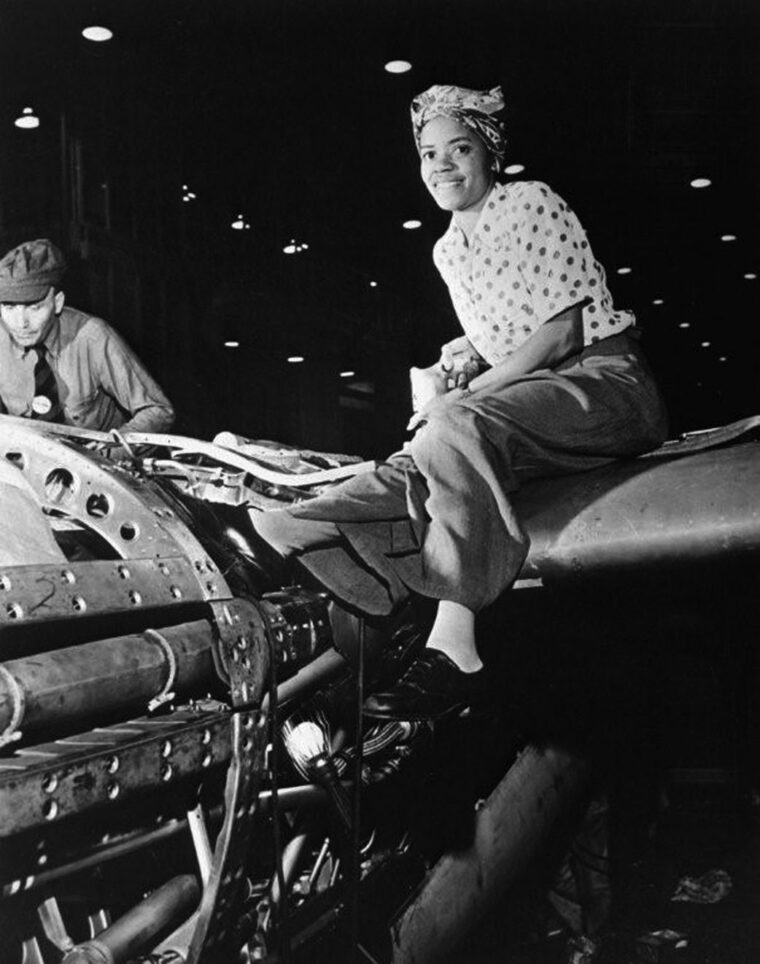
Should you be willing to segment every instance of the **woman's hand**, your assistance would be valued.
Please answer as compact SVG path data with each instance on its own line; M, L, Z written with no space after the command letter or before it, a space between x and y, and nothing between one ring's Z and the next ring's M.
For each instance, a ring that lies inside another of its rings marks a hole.
M458 400L471 393L462 388L450 390L444 394L437 395L429 399L421 409L413 414L407 425L407 431L413 431L429 419L432 414L445 408L451 405Z

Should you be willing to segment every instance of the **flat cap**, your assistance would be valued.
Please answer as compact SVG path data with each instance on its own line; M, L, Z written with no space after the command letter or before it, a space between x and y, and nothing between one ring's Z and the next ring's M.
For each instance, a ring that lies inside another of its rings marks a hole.
M0 302L21 303L30 303L43 299L51 286L58 286L66 270L66 262L61 250L48 239L38 239L21 244L7 253L0 261Z

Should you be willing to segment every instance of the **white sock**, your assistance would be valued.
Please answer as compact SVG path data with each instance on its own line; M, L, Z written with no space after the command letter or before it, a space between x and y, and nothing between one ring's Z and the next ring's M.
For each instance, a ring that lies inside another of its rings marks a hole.
M475 641L475 613L461 604L450 601L440 601L433 626L427 642L427 647L438 650L446 654L462 672L470 673L481 669L483 665L478 654Z

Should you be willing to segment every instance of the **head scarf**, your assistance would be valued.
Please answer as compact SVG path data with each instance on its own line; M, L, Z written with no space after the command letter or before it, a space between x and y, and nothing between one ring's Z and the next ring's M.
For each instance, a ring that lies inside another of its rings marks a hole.
M503 91L499 85L487 91L478 91L450 85L434 85L414 98L411 105L411 114L415 141L419 150L422 129L428 121L438 116L449 116L460 122L479 136L501 169L507 147L503 120L492 115L504 109Z

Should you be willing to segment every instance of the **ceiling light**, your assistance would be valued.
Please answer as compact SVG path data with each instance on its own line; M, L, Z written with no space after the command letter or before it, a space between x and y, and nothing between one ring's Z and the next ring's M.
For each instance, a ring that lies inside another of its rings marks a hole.
M729 242L737 240L737 236L732 234L722 234L720 240L724 242Z
M394 74L399 74L407 72L412 69L412 64L405 60L392 60L385 63L384 68L387 72Z
M104 42L112 39L113 33L109 28L101 26L93 25L87 27L82 30L82 36L86 39L93 42Z
M417 229L421 227L421 221L414 219L404 221L402 227L408 230L412 230Z
M287 363L294 363L292 364L300 363L304 361L304 356L296 355L287 357Z
M229 348L236 348L240 346L240 342L234 340L224 341L224 347Z
M377 287L378 286L378 282L374 280L372 280L369 282L369 286L373 288Z
M757 274L752 272L748 272L743 275L743 278L747 280L754 280L757 278Z
M355 376L355 371L349 370L345 371L340 372L340 377L343 378L347 378Z
M244 220L243 214L239 214L236 219L231 224L232 229L237 230L246 230L250 229L250 224Z
M690 328L690 323L685 321L680 323L679 324L679 328L686 329Z
M697 189L709 187L712 183L710 179L702 177L691 179L690 186Z
M40 122L38 117L34 113L31 107L26 107L22 110L22 114L14 120L15 127L16 126L23 129L33 129L39 127Z
M720 356L718 359L719 362L723 362L722 363L727 361L727 356Z
M709 348L711 346L711 342L707 341L703 341L702 343L701 341L701 347L705 348Z
M617 274L622 275L626 275L632 273L632 267L624 266L617 269Z
M511 175L518 174L525 170L525 165L519 163L511 164L504 168L504 173Z
M659 305L657 306L664 304L664 300L661 298L655 298L657 299L653 299L652 304L655 305Z

